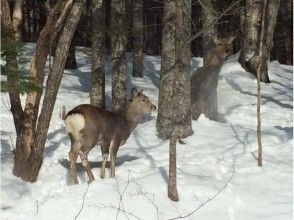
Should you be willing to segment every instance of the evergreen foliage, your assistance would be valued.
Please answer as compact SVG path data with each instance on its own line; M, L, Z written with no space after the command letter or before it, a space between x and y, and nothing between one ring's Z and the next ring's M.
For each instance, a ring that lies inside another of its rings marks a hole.
M2 78L1 81L1 92L16 92L22 94L31 92L33 91L40 92L43 90L38 86L36 84L34 78L29 77L23 69L18 67L23 66L27 61L21 54L21 49L23 45L22 43L14 38L14 32L12 28L8 27L1 26L1 59L0 63L1 67L1 74L7 77L12 76L17 77L17 83L15 84L10 83L6 80Z

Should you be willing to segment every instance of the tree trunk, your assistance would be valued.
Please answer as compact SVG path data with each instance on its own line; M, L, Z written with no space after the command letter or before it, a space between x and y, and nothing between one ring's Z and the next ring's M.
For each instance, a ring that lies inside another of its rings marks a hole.
M105 45L104 38L103 34L105 33L104 29L105 29L104 21L105 7L105 1L93 1L92 10L92 63L91 80L90 103L96 107L105 108L105 75L104 68L103 57L105 50Z
M242 43L240 56L239 61L244 69L252 73L255 77L257 76L258 60L259 60L258 55L259 36L261 24L261 0L247 0L245 8L246 12L245 13L245 25L244 23L245 28ZM261 82L269 83L270 82L267 71L263 69L260 76Z
M179 201L177 189L177 165L176 161L177 157L176 149L177 139L177 133L176 129L175 129L172 134L170 139L169 154L169 171L168 190L168 196L171 200L175 202Z
M65 66L66 59L73 36L81 16L85 2L85 0L76 0L73 5L69 14L67 20L65 24L57 46L54 62L52 68L52 72L49 74L46 85L46 90L43 99L47 101L43 103L38 121L37 130L35 138L35 142L33 144L33 150L29 160L35 161L34 162L31 168L30 177L32 181L36 180L40 168L42 164L43 158L43 153L50 122L56 99Z
M161 78L159 94L157 123L156 123L158 135L161 139L169 139L174 128L177 127L178 133L178 138L185 138L193 133L191 126L190 97L190 77L189 73L190 69L190 44L187 44L187 39L189 39L191 32L189 18L187 15L189 15L190 10L182 6L181 1L177 3L177 12L176 14L175 0L169 0L164 3L163 24L162 52L161 67Z
M265 34L263 40L263 50L262 56L260 60L261 64L261 75L268 72L268 67L267 63L269 60L271 48L273 44L273 39L276 23L277 16L280 3L280 0L268 0L267 7L266 6L265 26Z
M12 19L13 27L15 34L15 39L20 40L22 39L22 29L23 15L22 8L23 4L23 0L16 0L14 1L13 12Z
M75 54L75 40L73 37L73 40L71 42L68 54L65 65L65 69L75 69L77 68L77 64Z
M112 52L112 108L115 112L123 109L126 101L126 90L127 74L126 51L126 47L125 10L125 1L117 0L113 0L111 8L111 30L112 36L111 40Z
M143 77L143 71L144 67L143 58L143 30L144 25L143 24L143 0L136 0L135 2L134 0L133 23L133 76L136 77Z
M36 137L36 126L40 101L41 97L41 93L33 92L29 92L27 96L24 110L22 114L22 120L20 124L20 130L17 136L16 144L15 159L13 174L20 177L24 180L29 181L36 181L38 170L42 162L40 151L40 149L34 148L36 141L33 137ZM59 0L58 2L52 10L52 14L49 17L45 26L41 32L37 42L36 51L32 59L30 76L33 82L42 88L44 79L44 69L47 57L49 53L50 46L54 38L63 25L68 13L70 10L73 2L70 0L63 4L64 0Z
M293 21L293 1L291 0L284 0L280 2L280 5L277 18L277 22L274 35L274 47L272 51L273 52L271 55L272 59L277 59L280 63L289 65L293 65L293 33L292 29Z
M202 27L204 32L203 33L202 37L203 53L203 64L204 66L208 63L208 59L210 58L207 57L209 53L214 47L214 43L213 39L216 38L217 38L217 32L214 23L216 19L216 15L214 13L214 9L211 0L205 0L201 3L203 3L202 8L202 14L203 20Z

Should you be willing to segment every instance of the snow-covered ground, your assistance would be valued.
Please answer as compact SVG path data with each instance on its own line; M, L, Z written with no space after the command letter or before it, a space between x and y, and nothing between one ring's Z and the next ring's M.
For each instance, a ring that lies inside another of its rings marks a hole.
M157 113L152 113L150 120L138 126L128 140L126 144L119 149L116 170L116 178L110 178L108 171L104 180L98 176L101 159L100 147L96 147L90 154L89 158L96 180L88 185L86 174L80 163L78 169L79 185L69 185L69 166L68 155L70 142L58 113L64 104L68 110L79 104L89 102L89 90L91 65L89 55L91 50L77 47L78 70L65 71L57 99L46 144L43 163L37 183L27 183L12 175L13 161L12 152L16 137L11 114L8 110L9 100L7 94L2 94L1 105L1 219L17 220L26 219L55 219L100 219L104 220L113 219L169 219L189 215L185 219L213 220L218 219L251 220L257 219L274 220L292 219L293 209L293 97L293 71L292 66L281 65L276 62L269 63L269 73L272 83L262 86L262 139L264 150L264 167L258 167L255 157L257 148L256 133L256 80L239 65L236 57L231 57L223 67L221 71L218 90L220 111L224 119L223 123L211 121L202 115L198 121L193 121L194 135L185 139L186 145L178 145L178 189L180 201L175 203L167 199L168 158L168 142L157 138L155 125ZM128 89L134 85L143 89L153 102L157 104L159 83L160 57L145 56L144 71L144 79L134 79L129 75ZM111 106L111 78L108 64L106 83L107 105ZM194 69L202 65L202 59L194 58L192 63ZM34 44L25 44L26 55L30 56ZM132 66L130 61L128 67L130 71Z

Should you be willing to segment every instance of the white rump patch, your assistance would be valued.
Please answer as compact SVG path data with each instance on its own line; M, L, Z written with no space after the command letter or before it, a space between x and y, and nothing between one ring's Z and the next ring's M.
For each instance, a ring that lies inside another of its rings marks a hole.
M78 140L81 138L80 132L85 126L85 119L83 115L81 114L72 114L68 116L67 116L64 122L65 124L65 128L68 133L72 134L75 139Z

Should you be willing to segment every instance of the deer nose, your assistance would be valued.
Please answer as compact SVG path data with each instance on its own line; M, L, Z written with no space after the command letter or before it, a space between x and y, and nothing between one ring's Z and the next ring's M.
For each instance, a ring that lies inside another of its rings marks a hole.
M155 105L152 105L151 108L152 111L156 111L156 109L157 109Z

